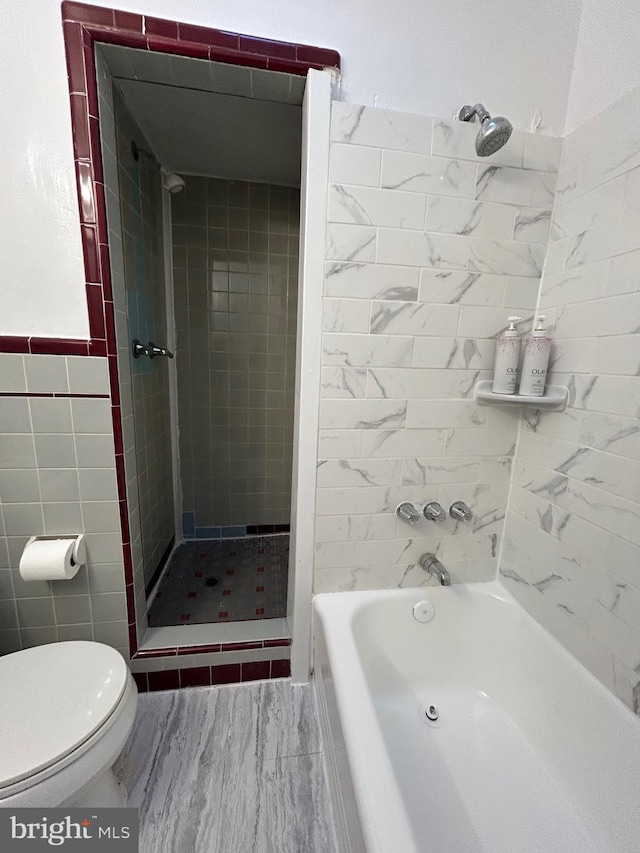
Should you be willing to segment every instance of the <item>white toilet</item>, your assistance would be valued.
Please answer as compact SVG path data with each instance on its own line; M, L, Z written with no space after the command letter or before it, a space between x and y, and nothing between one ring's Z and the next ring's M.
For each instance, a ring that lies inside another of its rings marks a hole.
M97 642L73 641L55 643L24 650L0 657L0 807L111 807L124 805L126 795L117 781L111 768L124 746L132 728L137 708L137 688L129 670L121 655L110 647Z

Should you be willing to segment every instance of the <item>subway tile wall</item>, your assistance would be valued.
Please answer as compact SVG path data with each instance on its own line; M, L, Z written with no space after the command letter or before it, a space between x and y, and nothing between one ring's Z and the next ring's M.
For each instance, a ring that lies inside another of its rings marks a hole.
M640 86L563 140L549 248L541 286L540 310L548 315L554 341L550 380L570 387L570 405L564 413L529 413L522 422L516 455L501 571L502 581L531 613L628 706L640 714Z
M186 176L186 189L172 198L175 312L176 322L181 474L186 537L212 538L227 527L268 524L289 523L292 450L299 223L299 190L280 186Z
M128 636L123 557L106 358L66 356L0 354L0 533L0 654L58 640L93 639L114 646L128 659ZM30 535L86 534L88 563L71 581L23 582L18 569L22 551Z
M494 577L501 543L512 461L518 430L518 412L478 407L472 400L474 383L491 375L495 343L509 313L523 316L521 328L528 327L538 294L554 197L560 140L515 131L508 145L488 161L475 156L474 141L478 126L333 102L332 109L330 171L323 323L323 353L317 499L315 592L425 584L425 573L416 565L420 554L433 550L446 563L456 581L482 580ZM475 511L472 523L421 521L414 527L395 519L394 510L398 502L438 500L447 509L454 499L464 499Z

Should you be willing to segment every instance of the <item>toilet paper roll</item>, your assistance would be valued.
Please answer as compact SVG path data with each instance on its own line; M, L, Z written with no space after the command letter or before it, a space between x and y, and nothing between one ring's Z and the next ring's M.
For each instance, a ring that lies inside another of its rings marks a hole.
M31 538L25 547L19 565L20 574L25 581L62 580L73 578L78 572L80 565L74 558L74 551L76 544L76 538L57 538L45 539Z

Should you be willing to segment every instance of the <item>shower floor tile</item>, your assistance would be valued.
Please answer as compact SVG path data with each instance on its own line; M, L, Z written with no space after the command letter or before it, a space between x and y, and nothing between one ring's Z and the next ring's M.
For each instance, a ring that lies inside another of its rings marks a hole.
M170 557L167 568L149 609L149 625L153 627L280 618L286 616L286 606L289 548L289 535L275 535L260 537L255 536L239 539L215 540L203 540L182 543Z

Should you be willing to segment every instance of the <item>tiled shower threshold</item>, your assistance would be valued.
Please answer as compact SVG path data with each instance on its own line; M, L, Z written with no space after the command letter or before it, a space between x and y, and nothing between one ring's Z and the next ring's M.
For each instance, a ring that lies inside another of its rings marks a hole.
M232 650L248 644L260 643L260 647L265 643L277 645L289 645L291 634L286 617L271 619L218 623L171 626L148 628L138 650L138 654L152 651L192 647L222 646L221 650Z

